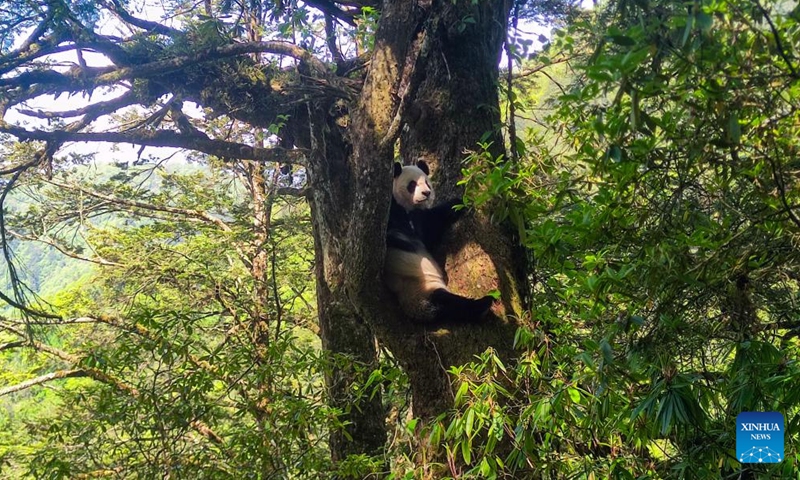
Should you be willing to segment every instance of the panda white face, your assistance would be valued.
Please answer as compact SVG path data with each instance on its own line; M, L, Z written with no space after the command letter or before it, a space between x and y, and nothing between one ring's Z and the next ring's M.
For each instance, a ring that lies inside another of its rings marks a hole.
M430 208L434 202L434 192L430 185L428 175L429 170L426 163L421 161L415 166L402 166L396 162L394 169L393 196L396 202L407 211Z

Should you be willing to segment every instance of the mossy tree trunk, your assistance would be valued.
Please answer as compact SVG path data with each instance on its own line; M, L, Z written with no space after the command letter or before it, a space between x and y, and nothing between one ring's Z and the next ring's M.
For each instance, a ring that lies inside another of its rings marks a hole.
M311 157L308 164L313 193L311 200L317 247L320 318L326 349L354 354L365 365L374 361L373 333L405 367L412 386L414 415L429 419L453 406L453 389L447 368L474 360L474 356L492 347L507 359L513 355L513 340L517 324L510 317L521 313L522 304L513 243L505 230L478 214L468 216L452 234L440 254L446 259L452 289L469 296L481 296L496 288L504 295L494 317L479 325L449 325L442 329L412 323L403 317L381 279L394 152L399 140L401 153L408 162L422 156L433 165L441 199L459 195L456 185L465 149L475 147L481 136L490 131L496 153L503 152L497 89L499 55L508 16L508 6L500 2L418 2L408 0L384 2L369 70L362 90L351 106L346 138L327 115L332 105L319 102L311 107ZM354 425L377 427L378 419L353 419ZM339 373L337 378L343 389L350 375ZM353 438L372 434L352 428Z

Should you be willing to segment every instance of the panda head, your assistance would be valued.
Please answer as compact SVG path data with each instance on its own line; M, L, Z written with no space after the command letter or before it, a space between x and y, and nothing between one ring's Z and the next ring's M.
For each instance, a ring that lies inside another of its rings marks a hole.
M425 161L419 160L415 166L403 166L399 163L394 163L393 198L403 208L407 211L418 209L426 209L432 207L434 200L434 191L430 185L429 178L429 169Z

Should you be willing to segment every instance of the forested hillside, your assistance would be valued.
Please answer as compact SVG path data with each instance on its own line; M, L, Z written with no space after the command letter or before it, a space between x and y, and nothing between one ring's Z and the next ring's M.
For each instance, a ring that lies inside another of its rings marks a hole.
M70 256L69 253L80 254L86 247L85 242L77 241L72 244L78 248L77 252L65 252L59 249L63 242L56 242L54 238L47 237L35 238L24 236L15 236L13 230L9 243L20 278L32 292L43 299L51 301L63 290L87 280L94 271L92 263ZM121 175L140 184L145 190L156 192L160 190L161 178L160 173L154 173L151 165L140 165L130 168L127 163L96 162L92 161L88 164L68 169L68 176L96 182L109 181L112 177ZM38 206L45 193L32 186L28 189L21 189L11 193L4 204L10 213L23 213L29 208ZM201 172L205 170L201 165L187 163L183 161L174 161L164 164L159 171L186 174ZM90 225L99 228L123 225L114 214L94 218ZM57 232L57 239L79 238L90 231L86 228L73 228ZM12 287L8 271L4 271L5 283L1 291L11 291Z
M800 478L800 48L797 5L780 1L720 0L689 3L666 0L620 1L584 6L568 1L250 1L48 1L0 1L0 229L4 275L0 284L0 476L10 478L240 479L307 478L588 478ZM389 218L396 161L409 165L425 160L437 201L458 206L446 216L457 220L441 241L431 242L409 213L404 247L445 272L448 290L470 298L497 298L481 321L422 321L411 316L384 282ZM784 443L766 462L747 462L737 435L741 412L779 412ZM548 25L549 35L534 33L534 24Z

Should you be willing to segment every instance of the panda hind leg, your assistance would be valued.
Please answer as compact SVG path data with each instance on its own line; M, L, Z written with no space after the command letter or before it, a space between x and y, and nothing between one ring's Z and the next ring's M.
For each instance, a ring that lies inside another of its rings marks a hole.
M453 293L443 288L440 288L433 291L430 296L429 300L435 310L435 321L474 322L481 320L490 310L494 302L494 298L490 296L485 296L479 299L474 299L461 296Z

